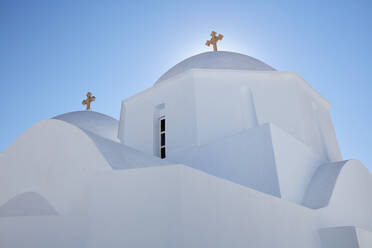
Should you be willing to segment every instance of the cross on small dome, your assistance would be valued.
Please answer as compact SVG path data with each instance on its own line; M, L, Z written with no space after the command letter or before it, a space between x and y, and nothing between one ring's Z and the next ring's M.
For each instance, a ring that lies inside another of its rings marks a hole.
M90 110L90 106L91 102L95 101L96 97L91 95L93 94L90 92L89 91L86 95L87 97L86 99L82 101L82 105L86 105L86 110Z

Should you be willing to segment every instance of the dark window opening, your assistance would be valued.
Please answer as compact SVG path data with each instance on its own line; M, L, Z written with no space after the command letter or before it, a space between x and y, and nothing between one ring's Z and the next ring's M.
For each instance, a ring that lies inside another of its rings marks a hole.
M165 133L161 133L161 143L160 141L161 145L161 146L165 146Z
M161 132L165 132L165 119L161 119L161 126L160 130Z
M164 159L166 156L166 149L167 148L163 147L161 149L161 154L160 155L161 159Z

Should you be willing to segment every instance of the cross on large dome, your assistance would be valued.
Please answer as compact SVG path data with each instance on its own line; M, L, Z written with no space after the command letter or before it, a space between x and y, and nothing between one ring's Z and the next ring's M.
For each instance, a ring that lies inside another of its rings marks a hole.
M216 69L239 70L264 71L275 71L275 69L268 65L252 57L242 54L233 52L221 51L216 51L214 52L207 52L195 55L184 60L174 66L159 78L155 84L157 84L170 78L174 76L190 69Z

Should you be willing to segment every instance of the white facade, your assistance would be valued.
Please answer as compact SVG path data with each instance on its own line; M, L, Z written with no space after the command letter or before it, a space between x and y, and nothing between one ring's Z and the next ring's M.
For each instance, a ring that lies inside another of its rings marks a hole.
M0 154L0 248L42 247L72 248L114 247L170 247L279 247L308 248L372 247L372 178L365 166L356 160L342 160L329 112L330 104L295 73L279 71L249 56L227 52L209 52L190 57L169 70L150 88L123 101L120 121L96 112L84 111L68 113L37 123L18 138L7 150ZM162 148L166 148L165 159L160 159Z
M165 116L167 125L166 136L167 159L173 162L185 164L223 178L300 204L308 183L315 170L320 164L342 160L329 112L330 104L295 73L276 71L263 63L247 56L242 63L255 66L251 69L243 70L230 62L237 56L241 60L241 55L225 52L209 52L192 57L175 66L177 73L173 73L174 67L164 75L173 75L157 82L153 87L123 101L120 124L119 137L122 143L151 155L159 156L159 129L157 125L160 116ZM219 68L215 70L212 58L219 54ZM212 63L211 69L200 65L200 60Z

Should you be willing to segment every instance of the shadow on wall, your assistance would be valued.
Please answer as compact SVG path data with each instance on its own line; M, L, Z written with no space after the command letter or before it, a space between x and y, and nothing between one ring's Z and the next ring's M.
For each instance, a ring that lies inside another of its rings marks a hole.
M34 192L26 192L18 195L14 197L1 206L0 207L0 217L24 216L34 216L55 215L59 215L55 209L49 202L49 201L39 194Z

